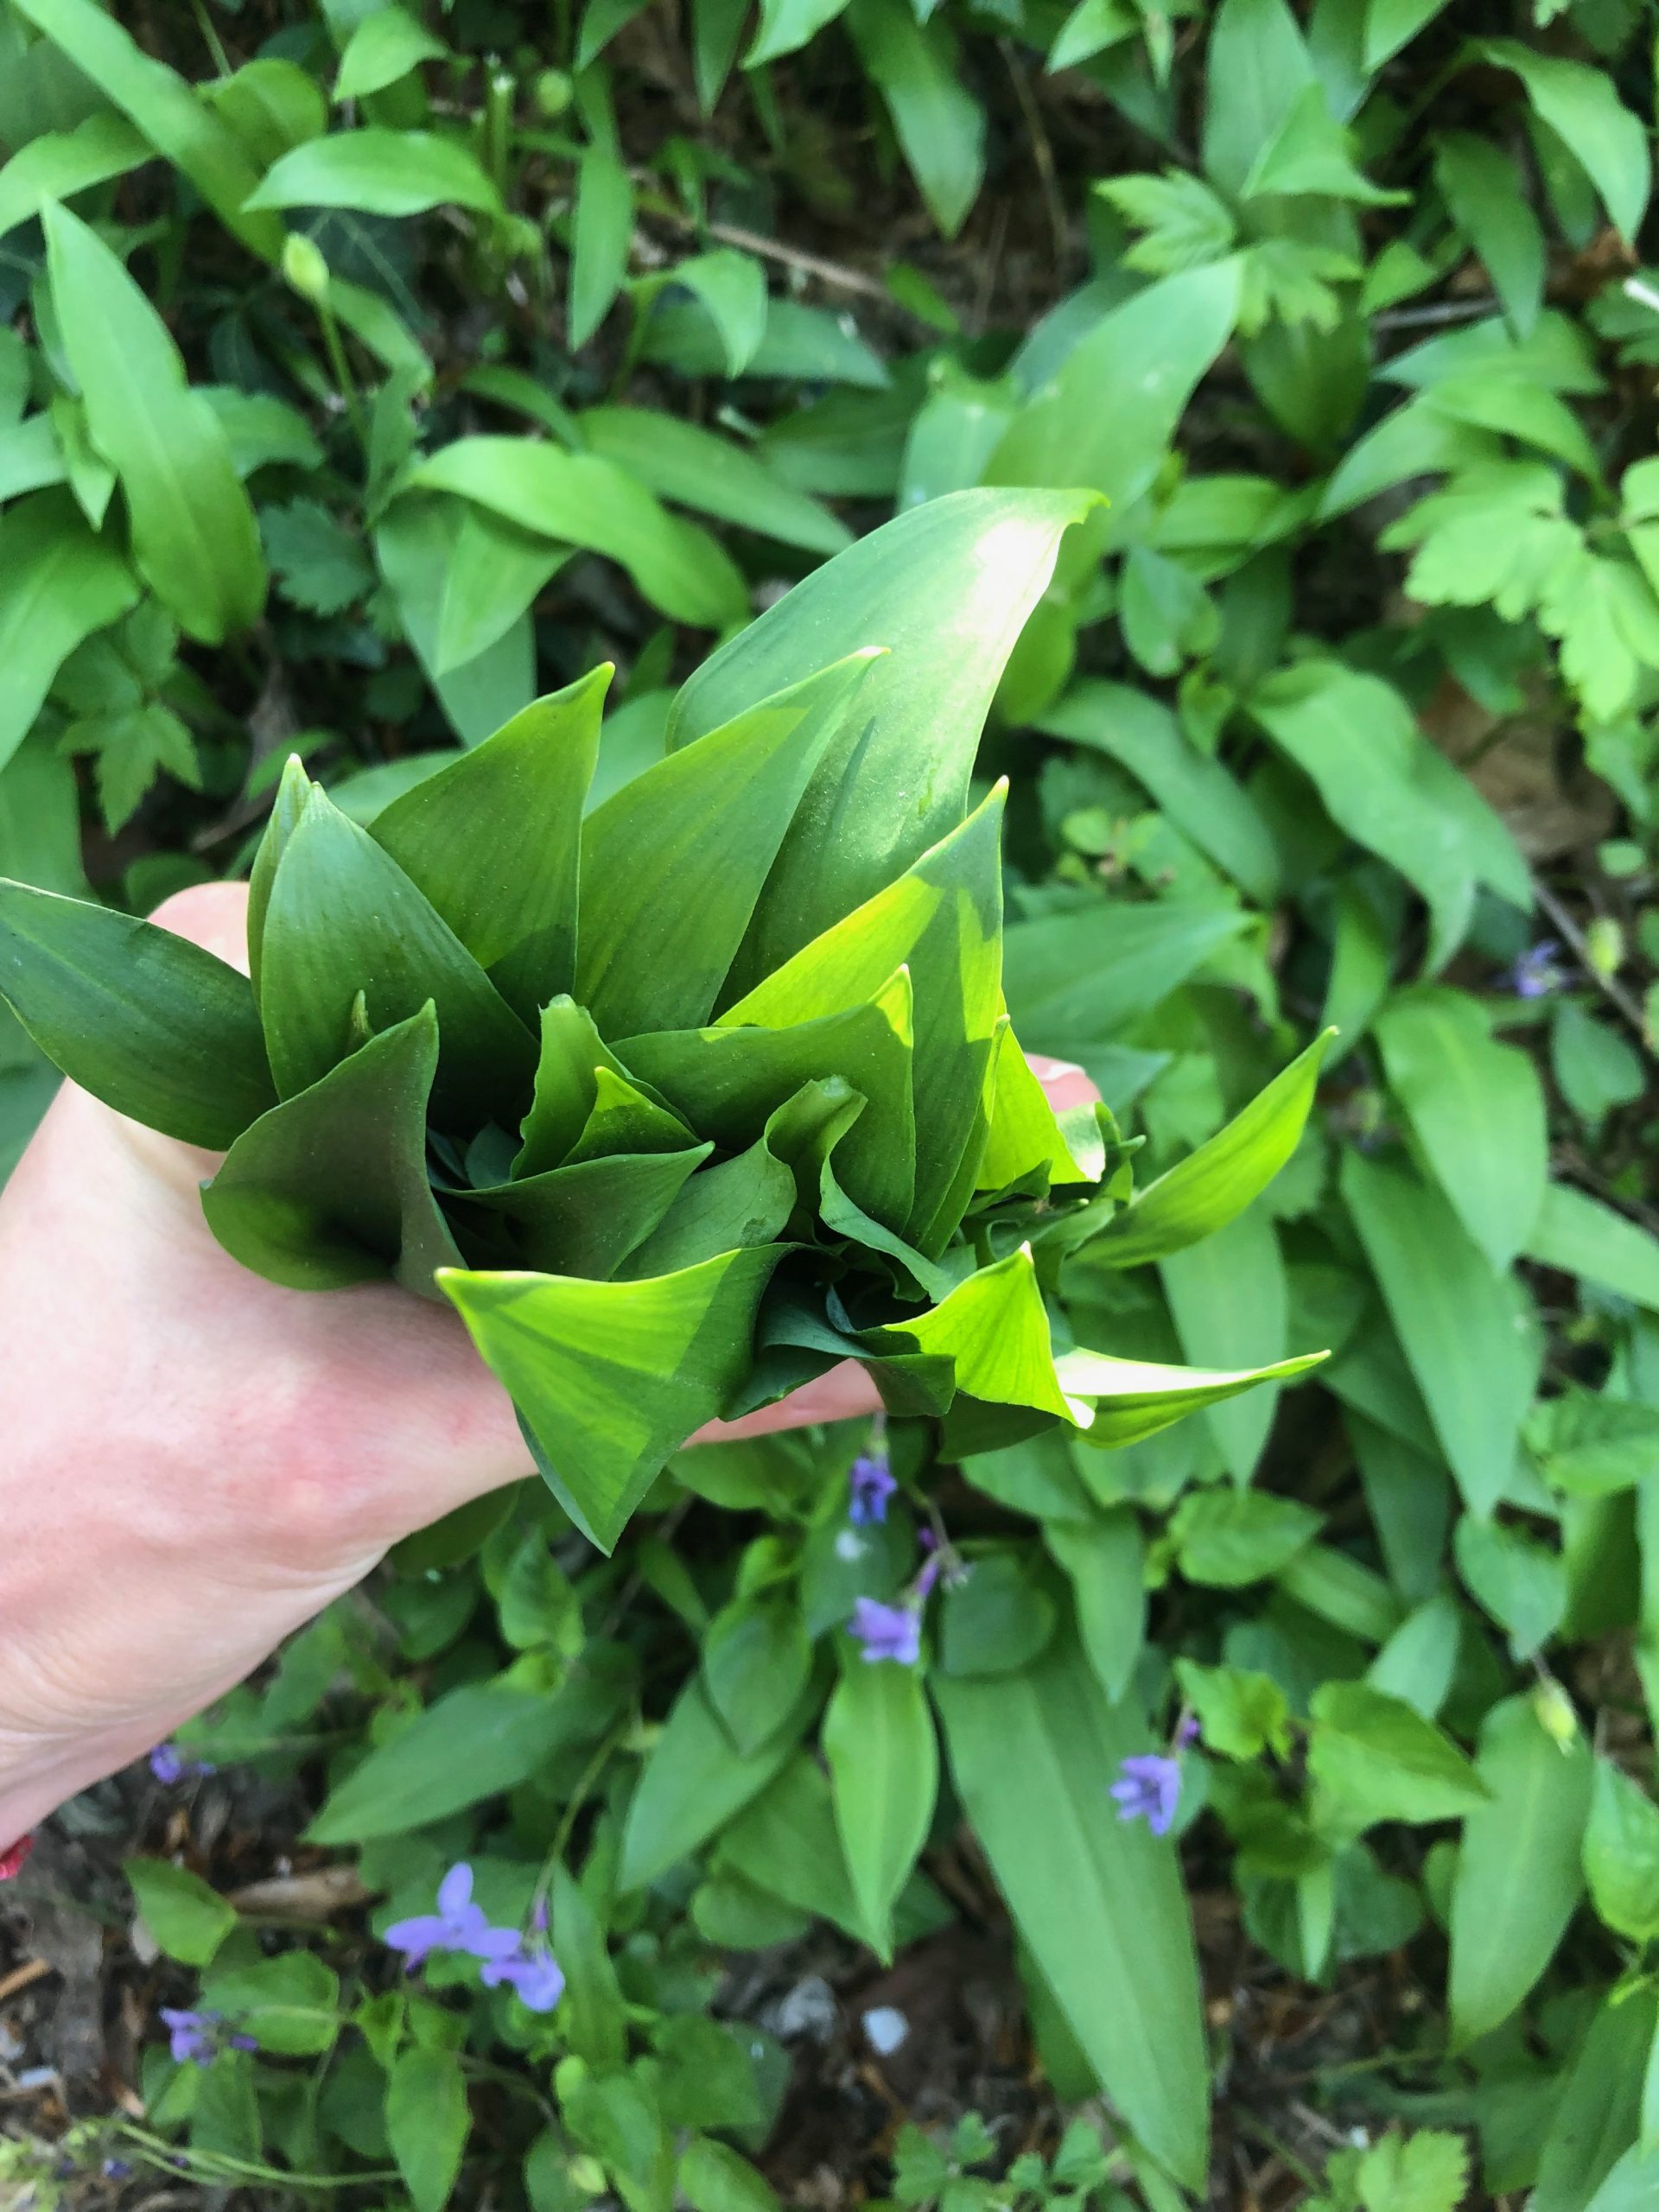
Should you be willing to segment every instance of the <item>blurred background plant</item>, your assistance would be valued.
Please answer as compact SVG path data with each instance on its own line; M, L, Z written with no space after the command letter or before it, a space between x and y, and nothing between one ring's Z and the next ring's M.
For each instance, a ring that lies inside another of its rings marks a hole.
M1084 1063L1156 1166L1201 1141L1329 1024L1317 1116L1277 1184L1223 1236L1152 1266L1104 1247L1062 1285L1079 1342L1227 1369L1329 1344L1329 1364L1113 1454L1034 1445L944 1468L920 1424L893 1426L891 1510L849 1515L853 1432L683 1455L609 1563L529 1490L416 1539L164 1759L72 1807L22 1893L0 2057L35 2093L4 2106L22 2202L136 2202L173 2160L217 2202L665 2207L734 2212L871 2194L942 2205L1211 2202L1436 2212L1531 2188L1535 2212L1616 2212L1659 2186L1659 1839L1650 1711L1659 1690L1659 1191L1655 1188L1659 654L1658 270L1642 259L1651 184L1654 20L1635 0L760 0L430 6L0 0L0 871L135 909L245 862L290 751L359 818L601 658L621 665L595 796L659 756L672 683L814 563L896 511L976 483L1100 489L1002 682L981 766L1012 777L1007 999L1026 1045ZM563 2000L440 1950L411 1984L379 1939L467 1863L486 1917L558 1960ZM924 1654L945 1739L902 1657L867 1667L839 1631L860 1597L891 1606L917 1572L918 1524L950 1544ZM48 1073L0 1008L0 1152L10 1164L50 1095ZM1109 1785L1160 1743L1176 1761L1169 1840L1118 1815Z

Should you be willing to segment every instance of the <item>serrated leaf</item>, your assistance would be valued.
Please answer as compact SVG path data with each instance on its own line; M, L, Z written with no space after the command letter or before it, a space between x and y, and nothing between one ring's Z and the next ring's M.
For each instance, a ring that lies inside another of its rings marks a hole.
M374 571L361 542L315 499L299 499L284 506L264 508L260 518L266 553L283 596L295 605L321 616L335 615L364 596L374 585Z

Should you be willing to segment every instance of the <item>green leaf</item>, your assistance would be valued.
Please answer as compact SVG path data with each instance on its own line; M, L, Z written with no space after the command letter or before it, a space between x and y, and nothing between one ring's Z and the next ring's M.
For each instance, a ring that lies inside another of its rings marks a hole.
M1166 276L1219 260L1233 245L1236 229L1230 209L1198 178L1180 170L1168 170L1162 175L1133 175L1100 181L1093 188L1134 227L1146 233L1124 257L1125 264L1154 276ZM1050 69L1065 65L1058 60L1065 33L1048 58Z
M341 2027L339 1976L315 1953L293 1948L273 1956L232 1964L224 1961L205 1977L199 1999L203 2009L220 2013L229 2025L252 2035L263 2052L279 2056L318 2056L333 2049Z
M324 1845L355 1843L423 1827L529 1780L558 1751L569 1736L569 1719L555 1699L498 1681L470 1684L447 1692L406 1728L375 1748L334 1789L307 1830L308 1840Z
M518 1250L512 1255L516 1264L543 1272L607 1280L622 1271L635 1277L669 1270L635 1264L632 1257L665 1220L690 1177L713 1149L705 1145L675 1150L620 1153L586 1160L465 1194L465 1199L514 1224Z
M1060 1519L1048 1521L1044 1530L1044 1541L1071 1581L1078 1637L1087 1661L1109 1700L1116 1705L1128 1688L1144 1644L1146 1627L1146 1548L1138 1520L1132 1509L1124 1505L1097 1513L1084 1524ZM971 1464L963 1471L976 1481Z
M233 133L200 98L193 86L169 67L146 54L116 18L92 0L17 0L16 11L41 30L112 105L121 111L164 159L188 177L206 202L251 252L273 264L281 257L284 232L273 217L244 211L258 175Z
M1567 1605L1567 1585L1562 1557L1518 1528L1465 1516L1456 1529L1453 1548L1459 1574L1466 1587L1488 1614L1507 1631L1512 1656L1522 1662L1534 1656L1560 1625Z
M1275 1574L1314 1538L1321 1524L1319 1515L1298 1501L1227 1486L1189 1492L1168 1524L1181 1573L1191 1581L1209 1586L1239 1587Z
M1632 1487L1659 1469L1659 1406L1567 1383L1558 1396L1536 1404L1526 1425L1525 1440L1549 1486L1576 1498L1600 1497Z
M1469 2177L1469 2148L1459 2136L1435 2132L1407 2137L1391 2133L1370 2147L1358 2164L1357 2179L1365 2212L1456 2212L1465 2202Z
M1065 1392L1058 1378L1050 1323L1038 1286L1031 1250L1027 1245L971 1275L932 1310L867 1332L864 1341L878 1352L888 1348L951 1360L956 1389L989 1404L1026 1407L1076 1422L1087 1421L1086 1409Z
M1308 1745L1308 1770L1330 1803L1331 1814L1355 1833L1377 1821L1433 1821L1474 1812L1489 1802L1489 1789L1451 1738L1402 1701L1362 1682L1325 1681L1314 1693L1309 1707L1313 1724Z
M755 906L820 763L849 725L860 726L878 657L858 652L736 715L732 721L645 771L599 806L583 828L578 994L602 1029L612 1037L693 1027L709 1019L753 915Z
M971 491L931 502L869 534L801 583L699 668L678 694L670 717L669 746L676 750L732 721L798 678L803 664L822 666L871 645L893 648L872 670L859 700L859 715L823 760L768 880L760 956L769 970L889 883L963 820L979 733L1009 652L1051 575L1062 532L1090 504L1077 494ZM847 772L856 757L859 774L849 787Z
M268 1279L299 1289L332 1289L390 1275L409 1289L433 1297L435 1270L461 1263L461 1255L433 1196L426 1166L426 1109L440 1047L435 1017L429 1002L420 1013L372 1038L311 1086L264 1115L238 1137L215 1177L202 1187L203 1211L217 1240L233 1257Z
M1290 1713L1284 1693L1269 1675L1226 1666L1205 1667L1184 1657L1174 1662L1183 1696L1198 1719L1205 1749L1239 1762L1253 1760L1269 1750L1277 1759L1288 1758L1290 1747Z
M260 518L265 550L282 594L293 605L324 616L339 613L366 595L374 584L374 572L360 540L317 500L300 498L284 505L263 509Z
M747 2161L724 2144L704 2137L694 2138L681 2155L677 2173L677 2186L696 2212L778 2212L778 2199L762 2176Z
M576 420L588 448L632 475L659 499L719 518L784 543L827 556L840 552L852 542L850 531L825 506L785 483L753 449L671 415L633 406L604 406L585 410ZM684 264L676 269L676 282L683 280Z
M1656 1999L1651 1985L1633 1989L1616 1987L1604 1999L1574 2054L1539 2155L1529 2212L1586 2212L1599 2189L1636 2138L1641 2109L1643 2084L1655 2031Z
M569 454L541 441L481 435L458 438L414 464L403 481L407 487L446 492L474 502L531 531L603 555L625 567L645 598L670 619L713 629L742 619L747 597L741 575L719 544L695 525L667 514L640 480L595 454Z
M108 539L92 533L68 496L49 491L12 505L0 518L0 664L6 670L6 683L0 699L0 770L10 761L34 723L63 662L86 638L116 621L136 604L140 591L128 565Z
M120 115L106 111L92 114L71 130L48 130L21 147L0 168L0 237L40 214L48 201L67 200L95 185L124 175L153 157L153 150L144 137Z
M448 50L400 5L380 7L357 22L343 48L332 95L336 103L367 97L398 83L423 61L442 58Z
M610 151L594 147L582 156L577 173L569 292L569 341L573 352L584 346L597 331L613 302L626 275L634 221L634 188L625 164Z
M1128 1708L1109 1705L1074 1642L1061 1635L1030 1671L991 1678L941 1677L934 1685L957 1789L1020 1932L1093 2070L1141 2144L1187 2187L1200 2189L1206 2164L1206 2064L1196 1964L1176 1853L1142 1824L1110 1819L1109 1791L1122 1758L1151 1749L1143 1726Z
M1086 485L1105 494L1110 504L1107 529L1152 485L1192 391L1227 342L1238 314L1241 269L1236 257L1173 276L1148 286L1102 316L1018 416L991 457L986 480L992 484Z
M1583 1832L1583 1871L1598 1916L1615 1933L1643 1945L1659 1933L1659 1808L1637 1784L1605 1757L1596 1761L1587 1824Z
M605 1929L582 1887L561 1862L555 1866L550 1894L550 1942L566 1977L566 1989L559 2008L559 2031L569 2049L601 2071L620 2068L626 2057L627 2035L626 2006L607 1945Z
M588 676L529 707L490 738L397 799L375 818L370 833L423 894L522 1020L534 1024L550 999L572 988L575 981L578 869L582 805L597 759L602 706L613 669L605 663Z
M1651 163L1645 126L1619 99L1609 75L1586 64L1541 53L1510 38L1480 40L1472 50L1481 58L1519 75L1535 112L1562 140L1593 181L1614 224L1627 242L1635 238L1648 203L1651 185Z
M114 1109L173 1137L217 1150L226 1147L276 1101L259 1023L248 980L212 954L162 929L103 907L0 880L0 993L53 1064Z
M1438 140L1434 175L1454 221L1485 265L1515 335L1523 339L1534 327L1542 303L1545 272L1545 245L1542 232L1513 161L1503 148L1469 131L1451 131Z
M1079 1442L1105 1449L1117 1448L1154 1434L1191 1413L1267 1382L1289 1379L1319 1363L1326 1356L1323 1351L1294 1357L1257 1370L1225 1373L1115 1357L1079 1348L1061 1353L1053 1364L1058 1382L1067 1395L1094 1405L1094 1414Z
M720 1859L751 1883L817 1919L829 1921L856 1938L866 1936L835 1820L830 1784L813 1756L799 1751L734 1824L723 1839Z
M1518 1294L1470 1241L1447 1200L1403 1167L1350 1150L1340 1171L1342 1193L1382 1292L1391 1319L1465 1501L1476 1514L1488 1514L1508 1486L1514 1471L1518 1425L1533 1393L1534 1365Z
M250 208L344 207L385 217L410 216L439 206L451 205L495 216L504 213L499 190L474 156L461 143L426 131L387 130L372 126L321 137L295 148L272 165L246 203Z
M435 679L454 674L500 643L532 609L549 581L574 557L572 552L474 504L463 507L456 529L454 557L445 575L430 658Z
M200 1967L207 1965L238 1922L237 1910L199 1877L167 1860L136 1859L125 1861L123 1866L147 1929L164 1953L184 1964Z
M1524 2002L1552 1959L1583 1891L1580 1853L1590 1807L1592 1760L1582 1734L1563 1745L1541 1726L1531 1697L1515 1696L1493 1706L1482 1724L1476 1769L1491 1801L1465 1815L1450 1904L1450 2003L1454 2044L1465 2047L1501 2025Z
M1373 73L1448 6L1449 0L1368 0L1365 14L1363 63L1367 73Z
M717 1415L749 1373L759 1300L785 1248L775 1246L732 1252L673 1275L602 1284L547 1274L442 1274L439 1283L459 1309L482 1357L513 1397L546 1480L586 1535L607 1554L664 1462L696 1429Z
M211 406L188 385L183 361L164 324L113 253L86 225L59 206L44 214L53 300L62 343L81 392L91 439L120 479L129 512L135 567L188 635L213 645L251 624L264 602L266 574L251 506L236 475L225 432Z
M1039 1656L1055 1630L1056 1608L1052 1599L1032 1573L1027 1559L1006 1550L976 1558L963 1576L948 1584L938 1603L939 1664L950 1675L1000 1675L1024 1669Z
M703 306L715 327L724 352L726 375L735 379L749 367L764 340L768 320L768 300L764 267L753 256L728 246L715 249L675 262L672 268L671 283L692 294Z
M920 21L903 0L852 0L846 11L847 23L866 72L885 102L904 156L940 230L947 238L956 236L978 194L984 171L985 116L961 79L954 39L943 22Z
M1542 1093L1533 1061L1517 1048L1496 1043L1478 1002L1461 992L1427 988L1395 995L1376 1020L1376 1033L1391 1087L1409 1117L1412 1131L1446 1197L1495 1270L1505 1268L1522 1248L1542 1202L1548 1169L1548 1139Z
M836 1820L859 1914L872 1945L884 1960L891 1958L893 1906L912 1872L932 1820L938 1786L938 1755L933 1719L917 1670L891 1664L871 1664L843 1649L841 1678L825 1709L822 1745L830 1766Z
M386 2087L385 2119L387 2138L416 2212L441 2212L451 2202L471 2125L467 2088L459 2056L452 2050L415 2048L402 2051L391 2066Z
M747 1758L734 1751L711 1705L700 1675L692 1675L681 1690L648 1756L625 1820L617 1884L622 1892L643 1887L696 1852L750 1802L777 1776L807 1725L810 1712L805 1700L773 1739Z
M781 1727L806 1686L811 1666L811 1648L798 1605L791 1597L781 1593L737 1597L718 1612L709 1624L703 1643L702 1669L709 1699L741 1756L751 1757Z
M1224 193L1235 195L1243 192L1249 176L1306 90L1317 83L1315 69L1295 19L1283 0L1224 0L1215 16L1208 48L1202 153L1204 170Z
M352 1048L354 1001L363 994L370 1027L381 1030L407 1020L430 1001L436 1006L440 1048L431 1111L441 1125L472 1130L497 1115L507 1122L530 1087L536 1054L531 1036L448 926L384 849L314 786L281 851L270 885L261 941L260 1007L278 1091L289 1098L321 1079Z
M533 626L526 612L473 661L446 674L439 664L440 620L452 595L454 567L467 537L465 510L446 498L414 496L398 499L374 530L377 563L391 594L397 619L454 732L465 744L476 744L533 702L536 686Z
M1611 1206L1564 1184L1551 1183L1545 1190L1542 1206L1524 1247L1526 1256L1541 1265L1561 1269L1653 1311L1659 1311L1659 1240Z
M1142 1187L1090 1243L1091 1262L1116 1268L1141 1264L1195 1244L1243 1212L1277 1175L1296 1147L1313 1102L1319 1071L1334 1031L1325 1031L1221 1130L1171 1170Z

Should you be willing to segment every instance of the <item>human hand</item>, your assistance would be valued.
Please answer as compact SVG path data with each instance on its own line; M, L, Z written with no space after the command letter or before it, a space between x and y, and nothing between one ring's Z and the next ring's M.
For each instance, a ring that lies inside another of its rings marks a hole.
M251 1672L285 1637L359 1580L396 1541L531 1470L509 1398L476 1356L456 1315L385 1284L315 1294L271 1285L229 1258L207 1230L197 1193L213 1157L141 1128L66 1084L0 1198L0 1395L8 1426L0 1505L0 1849L79 1789L135 1758ZM878 1402L864 1371L849 1363L762 1412L701 1433L729 1439L866 1414ZM245 968L246 887L222 883L181 893L155 918ZM1033 1058L1052 1103L1065 1107L1096 1096L1080 1069Z

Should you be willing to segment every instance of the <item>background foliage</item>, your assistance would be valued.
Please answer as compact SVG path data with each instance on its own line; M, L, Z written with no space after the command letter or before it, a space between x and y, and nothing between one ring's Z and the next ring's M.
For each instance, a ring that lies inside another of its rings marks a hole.
M758 2209L789 2058L719 1956L830 1940L848 1993L881 1952L1014 1922L1038 2052L1059 2100L1104 2091L1109 2116L1001 2181L1014 2139L907 2139L863 2173L912 2205L1078 2194L1164 2208L1203 2188L1205 2099L1217 2100L1209 2198L1425 2212L1531 2188L1536 2212L1615 2212L1659 2184L1652 1697L1659 1692L1659 1209L1653 1173L1659 578L1659 270L1646 269L1655 27L1636 0L1236 0L1163 10L1141 0L701 0L436 7L0 5L0 869L134 909L245 861L292 750L362 819L539 693L618 659L597 795L659 755L671 686L791 581L892 512L976 483L1100 489L1004 677L981 767L1012 776L1007 997L1024 1043L1083 1062L1156 1164L1201 1141L1325 1027L1338 1027L1310 1132L1268 1194L1220 1236L1154 1266L1079 1265L1066 1307L1080 1342L1227 1369L1332 1346L1312 1380L1229 1402L1113 1456L1033 1446L942 1469L920 1425L890 1438L906 1498L849 1542L846 1434L687 1455L607 1563L529 1492L420 1539L204 1724L187 1746L358 1868L372 1913L277 1945L217 1896L208 1844L155 1808L133 1890L162 1959L143 1986L245 2021L260 2047L181 2067L150 2046L125 2158L176 2156L264 2202L361 2172L361 2202L579 2203ZM412 1993L374 1940L464 1858L496 1917L547 1896L568 1998L543 2020L454 1963ZM895 1593L925 1503L972 1569L939 1603L931 1661L947 1764L912 1674L836 1663L852 1597ZM1107 1784L1188 1710L1176 1850L1113 1816ZM10 1018L0 1035L0 1149L16 1157L50 1084ZM905 1817L861 1833L861 1790Z

